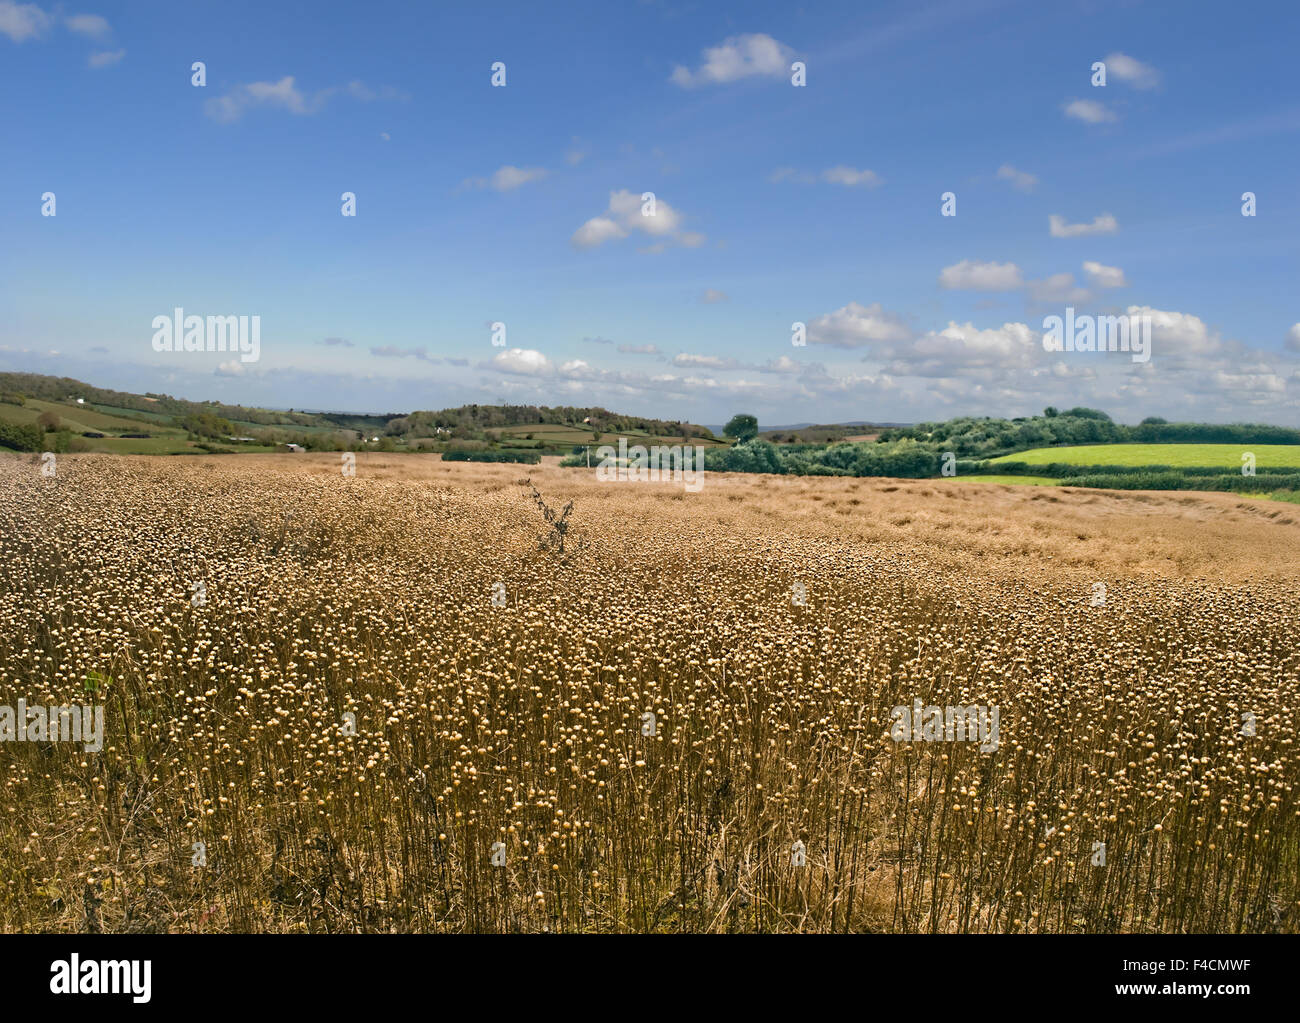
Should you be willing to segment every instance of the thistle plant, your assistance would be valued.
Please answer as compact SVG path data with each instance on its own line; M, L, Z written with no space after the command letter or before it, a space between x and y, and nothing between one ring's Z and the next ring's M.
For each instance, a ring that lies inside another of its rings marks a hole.
M535 486L531 484L531 478L525 478L519 483L529 489L531 499L541 512L545 521L550 527L549 532L543 535L539 543L539 550L552 551L562 556L566 554L565 540L569 529L568 517L574 507L571 499L558 513L547 504Z

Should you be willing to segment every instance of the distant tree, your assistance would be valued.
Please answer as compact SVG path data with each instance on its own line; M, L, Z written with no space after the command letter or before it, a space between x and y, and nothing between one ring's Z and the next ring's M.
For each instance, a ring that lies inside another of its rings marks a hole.
M1161 417L1155 416L1151 416L1143 419L1140 425L1167 425L1167 420Z
M1062 414L1065 416L1077 418L1091 419L1110 422L1111 418L1108 414L1102 411L1085 407L1074 407Z
M1044 409L1044 416L1048 418L1056 418L1059 414L1059 410L1052 406L1049 406Z
M51 410L45 410L36 418L36 424L47 432L57 431L60 427L61 421L58 415Z
M724 436L733 438L739 442L743 442L753 439L758 434L758 423L755 416L748 414L735 414L723 429Z

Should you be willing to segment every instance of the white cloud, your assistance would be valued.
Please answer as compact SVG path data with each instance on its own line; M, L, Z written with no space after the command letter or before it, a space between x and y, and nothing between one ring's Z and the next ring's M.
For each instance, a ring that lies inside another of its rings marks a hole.
M883 179L870 169L856 169L842 164L827 169L818 174L789 167L776 168L767 179L772 183L790 181L802 184L812 184L820 181L848 186L862 186L873 188L883 185Z
M364 102L371 102L380 100L393 101L410 99L409 95L390 86L383 86L378 89L371 88L361 81L353 80L347 86L345 90L334 88L323 90L323 94L327 96L338 91L345 91L354 98Z
M736 369L741 368L739 363L735 359L685 353L681 353L674 357L672 361L675 366L684 367L700 367L721 370Z
M963 259L960 263L945 268L940 272L939 281L941 287L948 289L983 291L1008 291L1017 289L1024 284L1020 268L1014 263L977 262Z
M521 168L510 165L504 165L492 174L490 178L472 178L463 183L468 187L491 188L497 191L509 191L545 176L548 172L542 167Z
M753 76L782 77L787 73L794 54L790 48L765 34L745 34L725 39L722 45L705 49L703 63L693 72L681 64L675 68L670 79L675 84L687 88L704 84L726 83Z
M788 375L801 372L804 368L803 364L784 355L774 360L770 360L758 368L759 372Z
M111 29L107 20L101 16L92 14L80 14L64 18L64 22L68 29L78 34L94 38L100 38L110 33Z
M1111 267L1092 261L1084 261L1083 268L1090 282L1095 286L1101 288L1113 288L1128 286L1122 269L1117 267Z
M999 328L979 329L969 322L962 324L951 321L943 330L927 333L905 348L897 351L888 372L897 375L911 375L929 377L948 377L961 370L1004 370L1030 366L1042 350L1041 335L1022 322L1005 323Z
M574 234L571 239L571 243L578 248L590 248L598 246L609 240L626 237L628 233L611 219L605 216L593 217L582 225Z
M1102 103L1091 100L1075 100L1065 105L1064 112L1066 116L1092 124L1117 121L1117 116Z
M553 365L543 354L535 350L512 348L496 354L492 361L494 368L505 373L526 376L545 376L553 373Z
M1017 191L1030 192L1038 183L1038 179L1035 175L1018 170L1009 164L1004 164L997 170L997 179L1002 180L1008 180Z
M219 364L214 371L215 375L220 376L235 377L242 376L245 372L245 365L241 362L237 360L231 360Z
M1086 289L1076 286L1073 275L1065 271L1044 279L1027 282L1028 295L1031 300L1041 303L1076 303L1081 304L1091 299L1091 293Z
M1290 350L1300 352L1300 322L1296 322L1290 329L1285 341L1285 347Z
M1069 224L1062 216L1053 214L1049 216L1049 229L1051 237L1063 238L1107 234L1115 234L1118 230L1118 223L1115 217L1108 213L1103 213L1095 218L1091 224Z
M1152 67L1124 54L1116 52L1104 58L1108 80L1115 78L1128 83L1139 89L1148 89L1156 87L1160 81L1160 74Z
M1220 351L1224 344L1218 333L1212 333L1204 322L1195 315L1174 311L1158 310L1148 306L1130 305L1126 311L1130 316L1151 316L1153 346L1160 345L1159 352L1162 357L1168 354L1187 355L1209 355Z
M224 123L230 123L239 119L247 108L254 106L270 106L283 108L296 115L303 115L314 112L308 101L296 86L294 76L286 76L277 82L255 82L237 86L228 94L208 100L204 106L208 116Z
M638 354L651 355L658 354L660 350L655 344L621 344L616 348L620 353L629 354Z
M785 180L791 180L803 183L812 183L817 180L815 175L807 172L802 172L790 167L781 167L773 171L768 179L772 183L778 183Z
M841 165L824 170L821 177L827 182L849 186L856 186L877 187L882 183L882 179L873 171L868 169L859 170L846 166Z
M710 288L705 291L701 297L701 301L707 304L714 304L728 301L729 297L725 292L715 289Z
M609 206L603 214L587 221L571 236L571 244L578 248L592 248L614 239L624 238L634 231L640 231L657 239L659 243L642 251L663 251L669 241L688 247L699 247L706 239L702 233L682 231L683 215L661 198L656 198L653 216L643 214L642 210L647 207L639 194L625 189L610 193Z
M34 4L15 3L11 0L0 0L0 34L5 34L16 43L43 35L49 28L52 23L51 17Z
M114 51L103 51L92 53L88 59L88 66L93 69L98 69L110 66L117 63L122 60L126 53L126 49L122 49Z
M332 96L342 92L362 101L403 99L406 95L390 87L375 90L355 80L344 87L329 87L308 95L303 93L296 85L294 76L286 76L275 82L254 82L236 86L226 95L209 99L205 104L205 113L221 123L232 123L240 118L247 109L260 106L279 108L298 116L315 114L321 110Z
M904 342L913 336L913 332L897 314L884 310L879 302L864 306L856 302L851 302L844 307L816 318L808 325L807 338L811 343L843 348L855 348L880 343Z

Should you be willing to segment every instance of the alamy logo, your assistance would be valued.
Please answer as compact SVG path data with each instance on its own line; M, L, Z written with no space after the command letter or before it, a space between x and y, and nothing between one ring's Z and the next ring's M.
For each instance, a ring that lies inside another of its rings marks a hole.
M1076 316L1073 307L1066 307L1064 318L1052 314L1043 319L1043 348L1050 352L1118 352L1132 352L1132 362L1144 363L1149 360L1151 352L1151 319L1150 314L1095 317L1091 315Z
M142 1004L151 1000L151 960L82 960L73 953L68 960L55 960L51 965L50 991L55 994L131 994L133 1003Z
M979 705L961 706L923 706L921 699L915 699L912 706L900 705L892 709L891 736L895 742L979 741L981 752L995 752L999 746L999 706L984 707Z
M260 357L260 316L211 316L185 315L182 308L176 307L171 317L161 315L153 318L151 325L155 332L152 339L153 350L160 352L240 352L240 362L257 362Z
M29 705L21 697L15 707L0 704L0 742L32 742L57 741L82 742L86 752L99 752L103 749L104 713L102 705L44 707L39 705Z
M600 446L596 452L601 461L596 470L597 480L601 482L617 481L682 482L686 491L694 493L702 490L704 471L704 447L700 445L671 446L653 445L648 448L642 445L628 446L626 437L620 437L617 451L610 445Z

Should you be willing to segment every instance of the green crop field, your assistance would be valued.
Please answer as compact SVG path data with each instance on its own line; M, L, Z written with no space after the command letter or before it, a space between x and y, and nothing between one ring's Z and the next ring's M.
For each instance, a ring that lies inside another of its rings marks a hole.
M1249 452L1255 455L1257 466L1300 467L1300 445L1257 444L1253 445L1225 444L1169 444L1115 444L1038 448L992 459L990 463L1019 462L1034 465L1057 463L1074 465L1167 466L1174 468L1201 467L1241 467L1243 453Z
M7 422L18 424L33 424L41 413L49 410L59 417L61 425L77 433L88 431L101 432L157 432L160 428L138 421L104 414L88 406L80 406L29 399L24 406L0 404L0 418Z
M1068 485L1068 481L1048 477L1036 476L994 475L965 475L954 478L969 481L1015 485L1055 486Z

